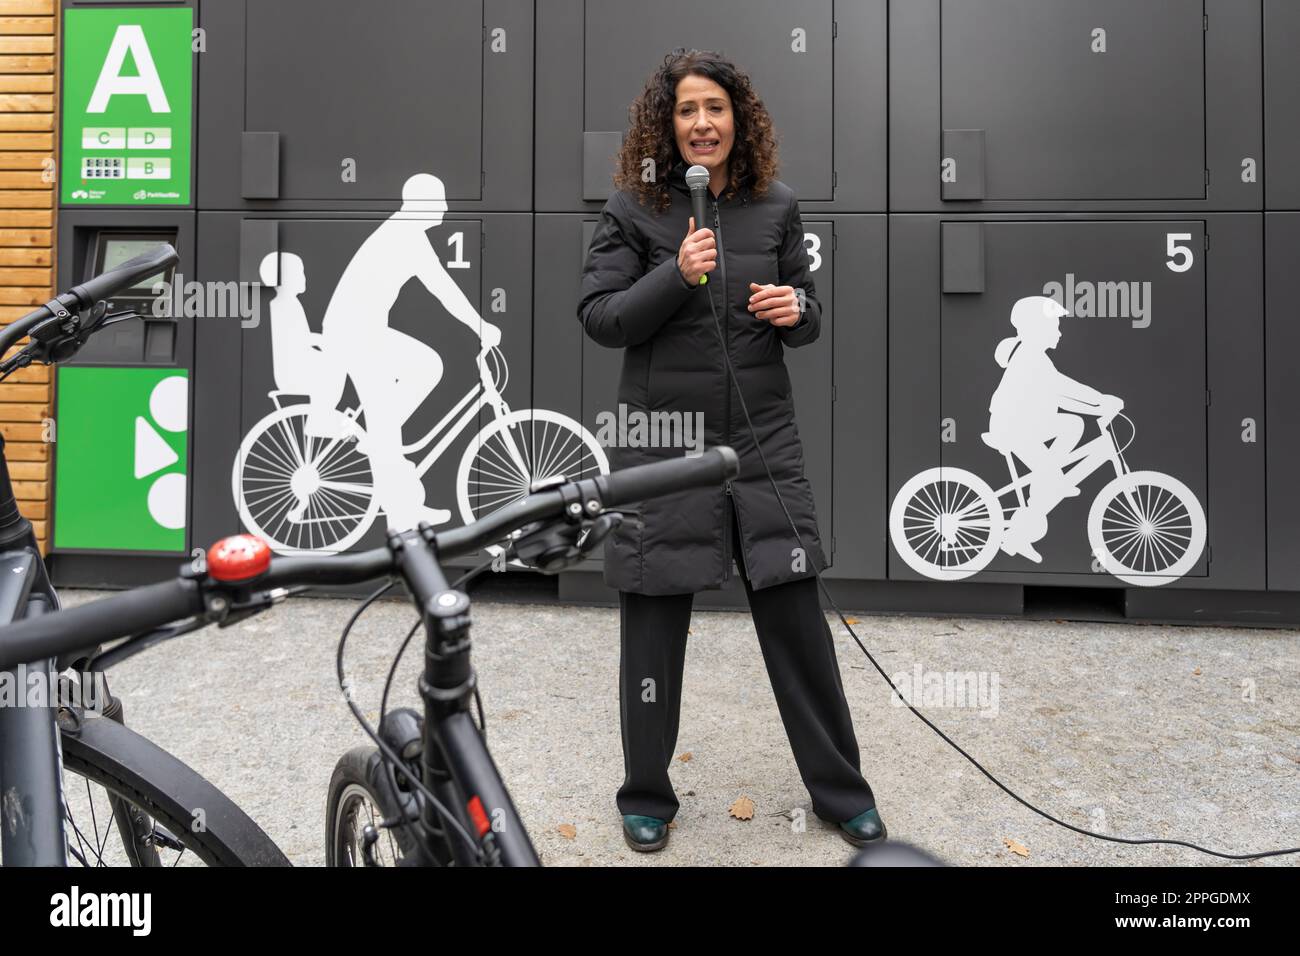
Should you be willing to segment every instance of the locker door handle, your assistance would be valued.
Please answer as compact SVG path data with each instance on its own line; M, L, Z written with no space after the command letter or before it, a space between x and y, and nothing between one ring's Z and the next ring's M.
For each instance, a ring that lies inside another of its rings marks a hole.
M583 131L583 200L600 201L608 199L611 194L613 165L613 159L621 148L625 135L624 131Z
M278 199L280 174L279 149L279 132L250 132L246 131L242 133L241 156L241 197L248 199Z
M240 221L239 276L240 281L252 283L261 281L261 264L268 254L279 252L278 243L278 221L273 219L246 219ZM279 285L278 269L279 261L278 255L272 262L271 274L267 276L269 286Z
M985 289L985 268L983 222L942 222L941 228L942 293L983 293Z

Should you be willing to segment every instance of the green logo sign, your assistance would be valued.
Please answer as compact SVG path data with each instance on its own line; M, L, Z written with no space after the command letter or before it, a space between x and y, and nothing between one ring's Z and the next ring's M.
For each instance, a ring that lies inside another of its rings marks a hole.
M68 8L64 14L64 95L62 131L61 202L72 204L186 204L190 203L193 11L189 7L164 8Z
M183 552L186 542L188 380L186 370L173 368L119 368L70 366L58 369L58 412L56 420L54 530L54 548Z

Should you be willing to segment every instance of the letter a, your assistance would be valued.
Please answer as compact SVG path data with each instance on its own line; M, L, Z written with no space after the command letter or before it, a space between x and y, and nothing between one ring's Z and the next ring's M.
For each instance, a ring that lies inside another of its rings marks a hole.
M145 95L153 113L170 113L170 107L141 26L124 24L118 27L86 111L90 113L104 113L112 95ZM129 49L139 72L139 76L122 76L121 71Z

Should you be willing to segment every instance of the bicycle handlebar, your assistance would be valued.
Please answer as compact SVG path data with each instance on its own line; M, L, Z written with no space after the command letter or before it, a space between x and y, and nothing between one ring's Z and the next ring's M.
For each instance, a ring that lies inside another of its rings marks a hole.
M66 653L92 648L106 641L162 627L174 621L191 617L204 611L203 594L197 581L177 579L137 588L109 598L33 618L23 619L0 629L0 667L9 668L21 663L58 657Z
M388 545L354 554L274 557L265 573L237 584L226 584L200 574L135 589L71 609L18 621L0 628L0 668L62 655L167 626L174 622L209 612L206 595L239 590L261 592L293 585L340 585L361 583L399 571L407 578L410 569ZM434 534L432 546L439 560L473 553L530 523L567 517L595 518L604 508L671 494L691 488L717 485L739 473L739 459L732 447L717 446L696 457L655 462L565 484L529 495L470 524ZM421 592L421 582L406 581L414 594ZM413 545L412 538L405 539L405 548Z
M178 263L180 257L170 244L164 243L157 247L139 255L71 290L71 294L77 297L83 308L88 308L101 299L109 299L121 290L133 287L137 283Z
M603 503L623 504L673 493L673 491L716 484L736 476L739 471L739 460L735 451L728 446L718 446L694 458L683 458L645 464L598 476L594 480L601 492ZM672 490L661 490L668 485L673 485Z
M128 260L116 268L93 278L52 299L71 312L92 307L99 299L106 299L150 276L174 265L179 261L178 252L169 244L163 243L154 249ZM0 356L4 355L10 347L35 327L55 315L47 305L42 306L0 330Z

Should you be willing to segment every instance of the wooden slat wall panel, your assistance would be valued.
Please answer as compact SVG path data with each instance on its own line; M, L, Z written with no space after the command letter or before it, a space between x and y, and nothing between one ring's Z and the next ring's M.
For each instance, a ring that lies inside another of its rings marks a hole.
M0 0L0 326L18 318L55 295L56 183L43 171L57 162L57 47L59 6L56 0ZM53 378L46 366L23 369L0 385L0 434L4 434L6 457L21 513L31 520L43 553L49 549L48 520L51 510L52 455L45 422L52 414Z

